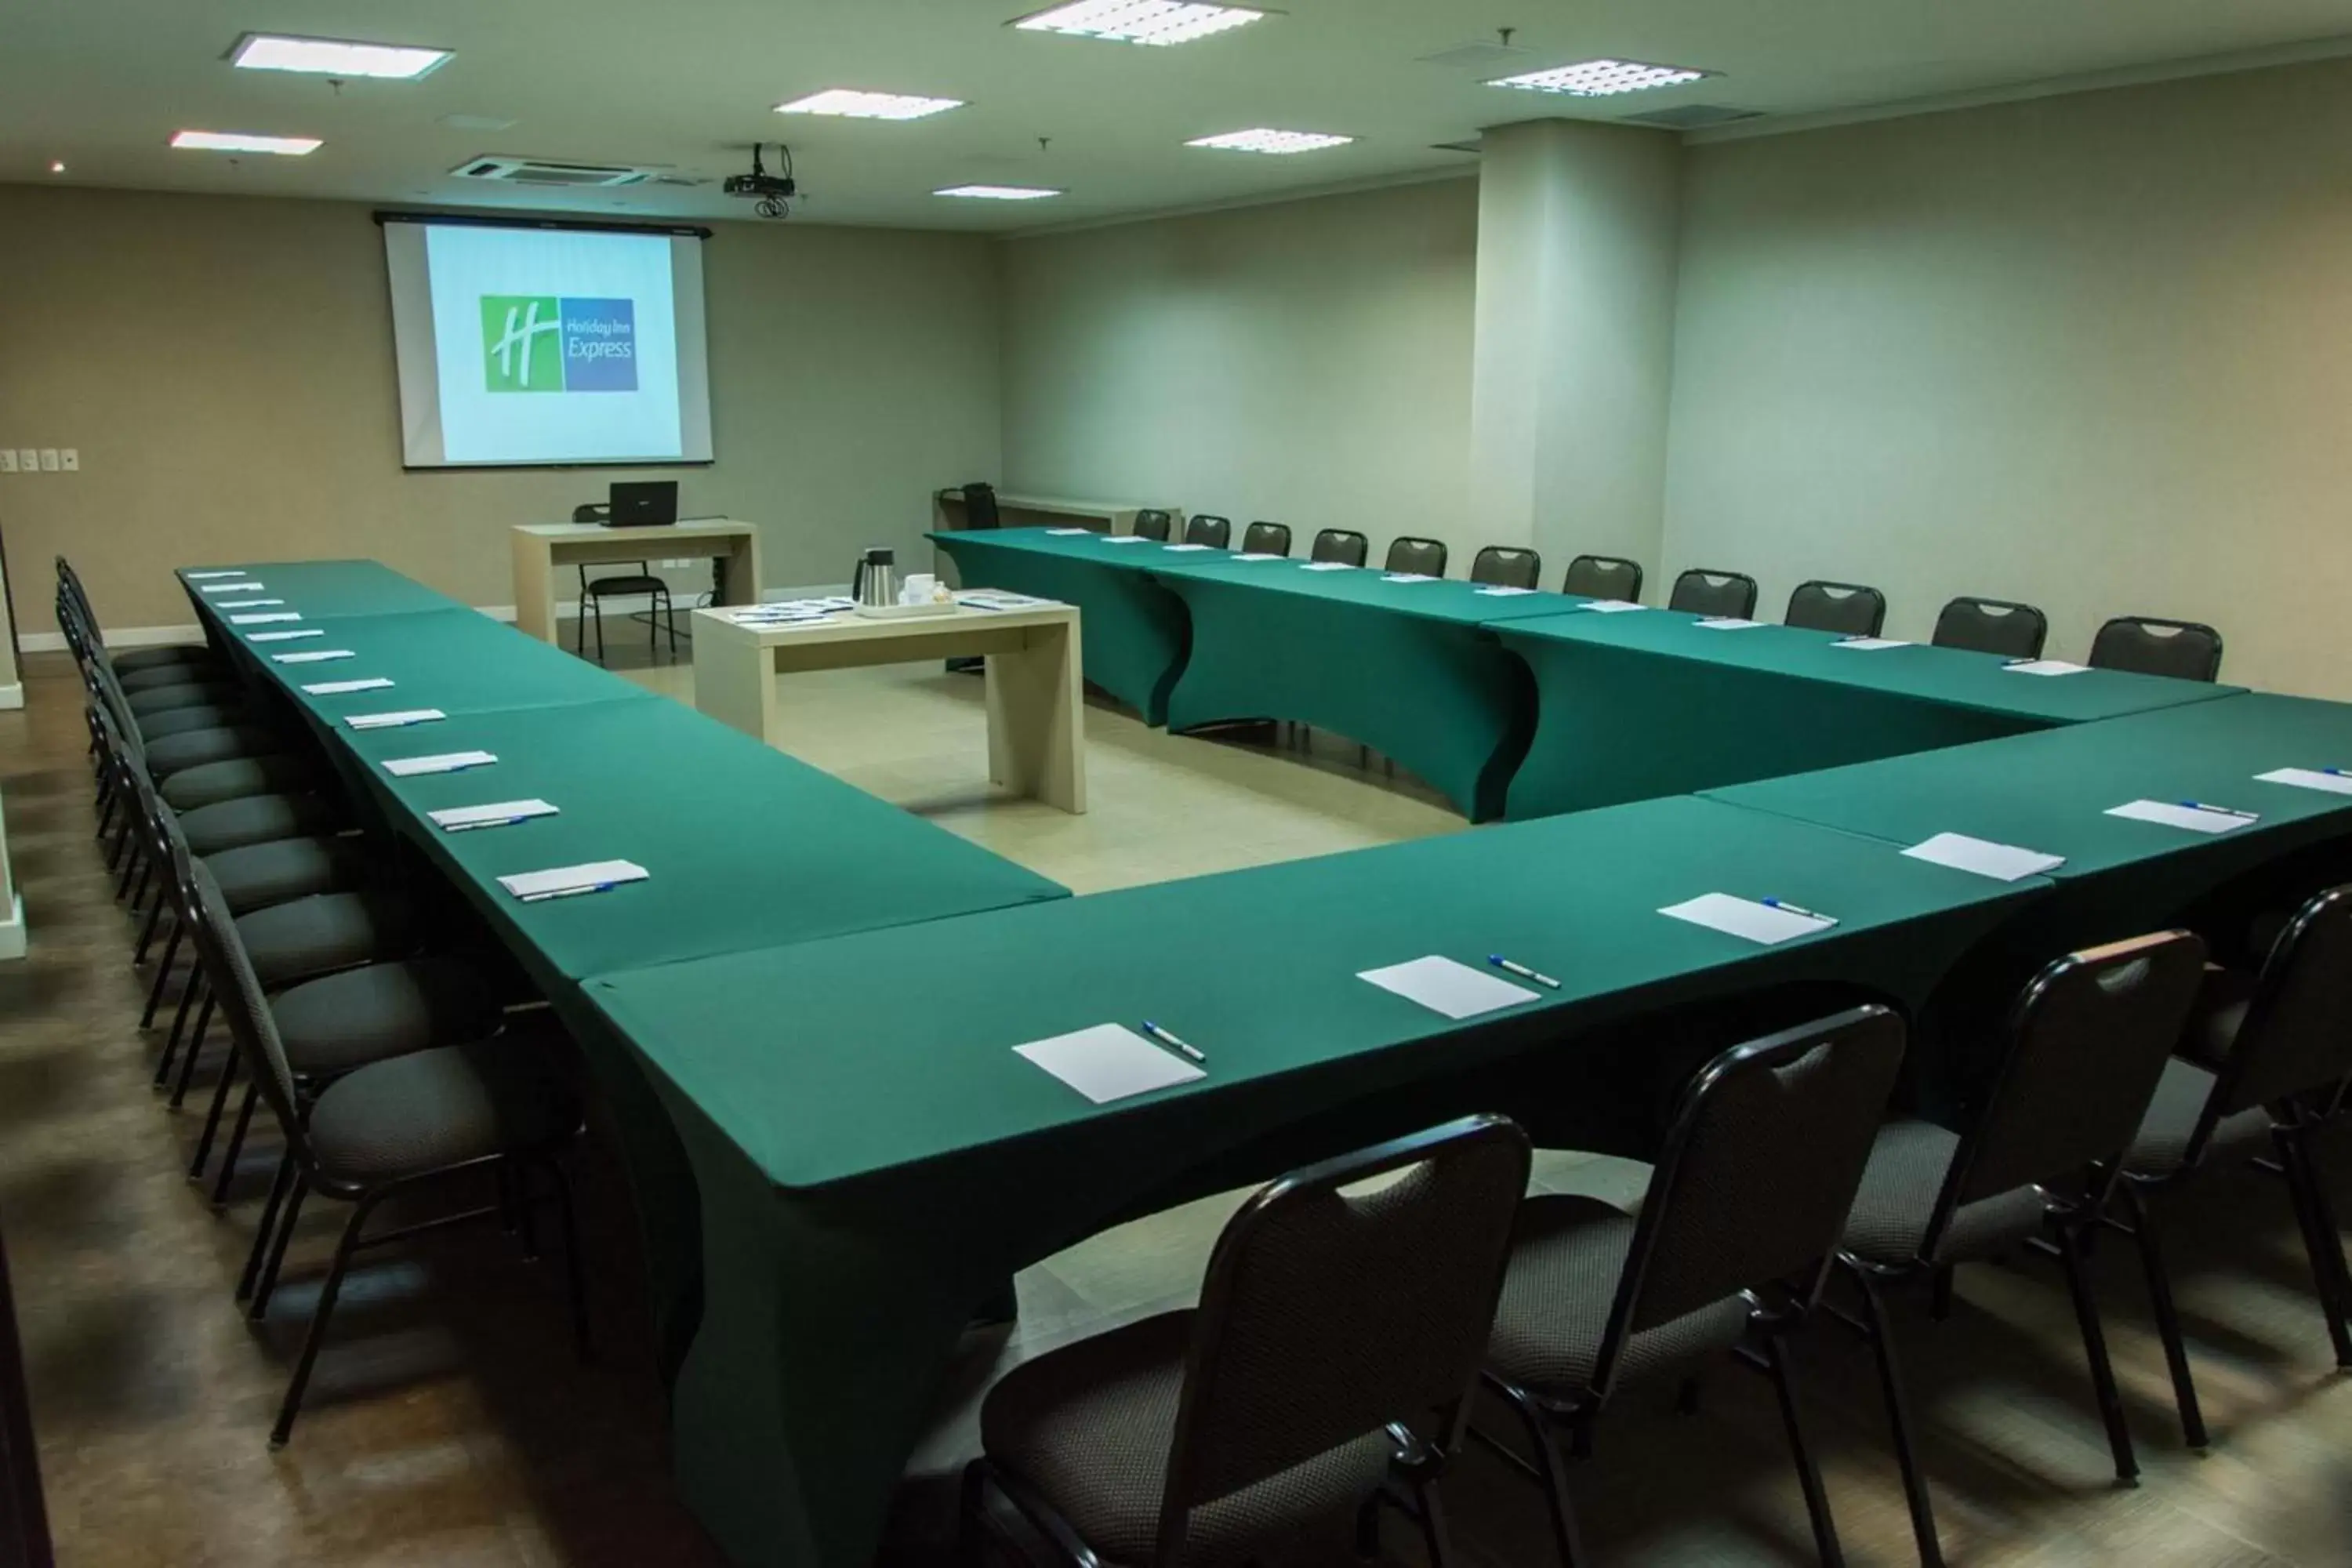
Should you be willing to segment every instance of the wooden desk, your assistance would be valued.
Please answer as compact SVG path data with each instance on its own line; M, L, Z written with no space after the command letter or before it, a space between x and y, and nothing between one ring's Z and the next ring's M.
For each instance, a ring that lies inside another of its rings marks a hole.
M518 628L544 641L556 642L557 574L560 569L583 564L696 556L713 559L715 599L720 605L757 604L761 595L758 531L752 523L728 520L704 520L646 527L609 527L595 523L517 524L510 532Z
M696 705L700 711L781 749L788 733L779 702L778 675L803 671L940 659L950 656L984 656L991 780L1074 815L1086 812L1079 611L1072 605L1054 604L999 612L962 607L950 614L898 618L868 618L844 610L815 625L794 628L747 626L719 611L704 609L693 613Z
M1095 500L999 492L996 497L1002 527L1046 526L1083 526L1098 532L1132 533L1137 511L1153 509L1155 502ZM961 531L967 526L961 489L956 486L934 493L934 526L940 531ZM1160 503L1157 508L1170 512L1175 532L1181 531L1186 513L1173 503Z

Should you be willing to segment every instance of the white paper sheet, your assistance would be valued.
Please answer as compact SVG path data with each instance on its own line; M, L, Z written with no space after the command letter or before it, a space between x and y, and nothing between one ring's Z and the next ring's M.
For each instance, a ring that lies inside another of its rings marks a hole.
M1383 574L1382 581L1391 583L1406 584L1428 582L1437 580L1429 574L1408 573L1391 573Z
M215 579L242 578L246 576L246 569L217 569L187 572L183 574L189 581L202 581Z
M392 688L395 683L388 678L377 677L307 684L300 689L310 695L327 696Z
M208 574L200 575L225 576L236 576L241 580L215 582L205 584L199 591L205 594L238 594L262 591L266 585L259 582L242 579L238 574Z
M1502 597L1532 595L1538 590L1514 585L1487 585L1474 591L1480 596L1496 596Z
M1094 531L1082 527L1064 527L1060 528L1049 528L1045 531L1048 536L1077 536L1086 534Z
M646 879L650 875L645 868L625 860L614 859L499 877L500 885L521 900L530 901L604 890L621 884Z
M436 824L446 830L457 830L506 825L532 817L557 815L559 809L544 800L533 798L431 811L428 815Z
M1698 628L1715 631L1726 631L1752 628L1766 624L1753 620L1737 617L1706 617L1694 623Z
M1122 1026L1107 1024L1014 1047L1014 1052L1098 1105L1202 1079L1203 1069Z
M224 611L249 610L282 606L286 602L281 598L266 597L251 599L215 601L215 607Z
M283 664L304 664L342 659L355 657L353 650L340 649L298 651L270 656L273 662Z
M229 616L230 625L240 626L278 623L299 622L302 618L299 613L289 611L271 611L255 614Z
M1163 545L1164 549L1171 552L1205 552L1216 548L1206 543L1190 542L1179 542Z
M446 720L446 714L438 709L420 709L345 716L344 722L354 731L400 727Z
M2010 883L2063 865L2065 858L1946 831L1904 850L1903 855Z
M2057 659L2033 659L2011 663L2003 667L2008 672L2043 677L2056 677L2085 672L2089 667Z
M1719 893L1710 893L1660 910L1659 913L1768 945L1828 930L1837 923L1833 918Z
M1111 535L1100 536L1104 543L1113 545L1142 544L1153 542L1144 536L1129 534L1131 535Z
M1912 646L1906 640L1870 637L1856 637L1842 639L1834 643L1832 647L1859 651L1874 651Z
M1267 562L1288 559L1284 556L1264 552L1243 552L1235 554L1234 559L1238 561L1250 562Z
M257 643L274 642L325 636L324 628L307 627L299 629L257 632L250 634L248 640Z
M1397 964L1359 973L1358 977L1455 1020L1465 1019L1538 998L1538 993L1441 955L1431 955Z
M2352 775L2335 771L2284 767L2256 775L2257 780L2338 795L2352 795Z
M409 776L456 772L497 763L498 757L488 751L474 750L388 760L382 763L386 771L395 776Z
M1313 572L1331 572L1355 570L1356 566L1345 562L1310 562L1301 563L1303 570Z
M1593 599L1586 602L1582 608L1590 612L1605 614L1640 611L1648 607L1637 602L1606 599Z
M2163 802L2142 799L2106 810L2105 815L2149 822L2208 835L2216 835L2240 828L2259 820L2258 815L2186 803Z

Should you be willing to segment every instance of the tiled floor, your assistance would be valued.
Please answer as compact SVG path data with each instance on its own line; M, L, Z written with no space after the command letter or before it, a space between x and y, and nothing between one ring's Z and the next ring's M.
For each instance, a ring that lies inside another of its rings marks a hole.
M293 1447L272 1455L263 1438L333 1216L312 1216L269 1324L252 1333L228 1300L268 1163L250 1161L236 1202L215 1215L183 1177L194 1117L165 1114L146 1087L153 1043L138 1034L128 931L93 853L74 685L59 659L32 660L27 712L0 715L0 789L35 939L27 962L0 966L0 1215L16 1274L54 1527L68 1568L121 1564L701 1564L716 1560L668 1490L659 1390L644 1351L621 1195L610 1168L592 1161L584 1194L602 1356L584 1372L570 1359L552 1270L521 1262L494 1228L385 1251L357 1277ZM2147 1475L2134 1490L2112 1485L2063 1289L2033 1262L1966 1272L1954 1320L1936 1326L1914 1307L1899 1319L1955 1564L2352 1563L2352 1389L2333 1370L2282 1194L2254 1175L2222 1180L2176 1205L2174 1253L2217 1446L2202 1458L2176 1447L2162 1366L2125 1249L2103 1247L2095 1265ZM790 688L800 755L1085 892L1462 829L1462 822L1405 782L1358 771L1354 748L1326 735L1310 756L1155 733L1106 708L1087 715L1092 812L1083 819L988 795L978 680L915 668L807 678ZM1728 1365L1710 1376L1699 1416L1671 1415L1660 1393L1631 1395L1578 1478L1591 1546L1611 1565L1806 1562L1803 1520L1762 1381ZM897 1555L932 1556L949 1479L970 1441L970 1397L993 1365L1089 1330L1184 1301L1234 1197L1204 1201L1098 1237L1024 1273L1018 1330L974 1337L898 1510ZM1824 1331L1801 1355L1814 1426L1852 1562L1898 1564L1913 1559L1864 1352ZM1550 1562L1535 1496L1491 1460L1474 1456L1451 1485L1465 1556L1486 1568ZM1642 1172L1618 1163L1546 1156L1540 1183L1627 1197ZM634 677L675 697L690 695L688 671L660 666Z

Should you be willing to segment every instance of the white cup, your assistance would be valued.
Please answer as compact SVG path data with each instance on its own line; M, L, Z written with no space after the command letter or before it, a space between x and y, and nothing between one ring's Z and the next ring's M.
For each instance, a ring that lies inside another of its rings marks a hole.
M937 575L930 574L910 574L904 580L901 591L901 603L908 605L927 604L933 600L938 584Z

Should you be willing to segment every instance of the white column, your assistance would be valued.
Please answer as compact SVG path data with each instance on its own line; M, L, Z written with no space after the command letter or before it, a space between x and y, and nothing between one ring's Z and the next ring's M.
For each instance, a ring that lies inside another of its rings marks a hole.
M1543 552L1548 584L1578 552L1625 555L1641 561L1658 583L1677 248L1680 142L1671 132L1547 119L1490 129L1482 140L1471 443L1471 516L1480 543L1531 543Z

